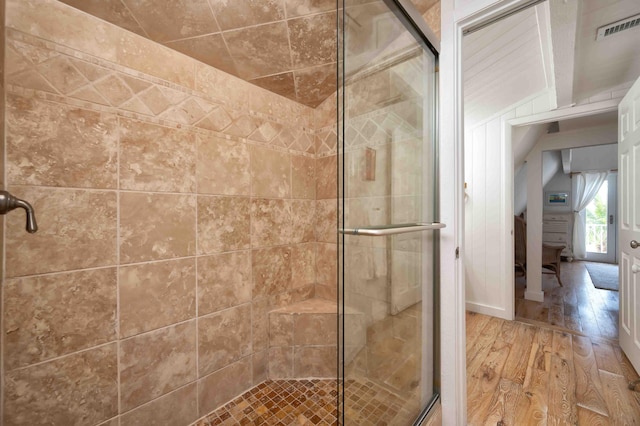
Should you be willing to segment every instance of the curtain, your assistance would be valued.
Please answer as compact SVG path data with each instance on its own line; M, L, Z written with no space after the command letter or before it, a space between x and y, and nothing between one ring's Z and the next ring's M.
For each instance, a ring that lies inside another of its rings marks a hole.
M586 255L585 227L586 217L585 209L588 205L596 196L602 184L606 181L609 172L587 172L577 174L573 176L573 195L573 212L574 216L573 227L573 254L576 259L584 259Z

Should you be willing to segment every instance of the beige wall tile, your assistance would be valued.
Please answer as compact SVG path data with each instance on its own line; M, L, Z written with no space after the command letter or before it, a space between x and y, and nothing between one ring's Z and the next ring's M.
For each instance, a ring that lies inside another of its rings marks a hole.
M291 155L292 169L292 197L296 198L315 199L316 195L315 180L315 159L307 157Z
M181 259L175 260L121 267L119 271L120 317L120 337L127 337L190 319L195 317L196 309L196 271L195 259Z
M49 424L61 425L84 424L97 424L118 414L117 387L117 357L115 343L26 368L7 372L5 378L4 425L12 425L43 424L45 418Z
M197 385L195 382L184 387L172 392L121 416L120 426L142 426L153 425L182 426L190 424L198 419L197 400Z
M127 190L179 192L195 192L195 182L196 156L195 136L192 132L121 118L120 123L120 188Z
M252 291L251 268L251 251L245 251L235 252L197 258L198 269L197 283L198 287L198 315L206 315L227 308L250 302Z
M9 94L7 98L7 147L8 181L12 184L105 188L115 188L117 184L117 147L118 137L117 120L115 114L96 112Z
M252 335L253 351L262 351L268 349L269 341L269 313L272 309L270 300L266 297L261 297L252 301Z
M254 250L252 254L253 288L253 298L275 295L291 289L291 279L292 275L291 262L291 249L288 247L276 247L258 250Z
M295 69L336 62L336 12L328 12L307 17L292 19L287 22L291 46L291 52Z
M253 353L253 385L255 386L263 382L268 379L268 351L264 350L264 351Z
M28 235L25 230L25 216L22 210L15 211L7 216L6 237L6 276L10 277L103 266L114 265L116 261L116 192L62 189L14 186L9 189L12 194L31 203L34 208L39 227L38 233Z
M269 379L273 380L279 379L294 378L294 361L294 348L290 346L286 346L284 347L275 347L269 349Z
M252 350L251 327L251 307L248 303L240 306L228 309L208 316L200 317L198 323L199 378L227 366L243 357L250 355Z
M269 313L269 347L293 346L293 329L294 317L289 313Z
M120 345L120 388L121 408L124 412L180 387L196 379L196 321L184 323L133 337L122 341Z
M251 357L247 357L198 381L199 411L199 415L204 416L252 386L252 375L251 371L252 367Z
M307 244L300 244L291 246L292 283L292 288L298 288L310 285L315 284L316 280L315 262L316 248L315 244L311 243Z
M233 74L237 74L233 59L226 46L222 33L214 33L201 36L164 43L165 45L207 64L225 72Z
M319 346L307 347L303 346L294 348L294 378L314 377L323 378L331 378L337 376L337 346Z
M123 0L123 2L136 17L139 23L151 39L161 42L171 40L187 38L220 31L217 25L206 0L176 0L164 3L141 0Z
M11 369L25 366L108 342L116 339L116 302L117 292L115 268L102 269L6 280L5 289L5 340L6 368Z
M226 197L198 196L198 254L209 254L250 248L251 239L250 228L250 198L236 197Z
M315 241L315 209L316 203L312 200L290 200L292 223L291 237L289 242L294 243L305 243Z
M127 263L187 256L195 254L195 229L196 225L195 208L195 196L164 194L130 193L120 193L120 259L122 263Z
M299 100L312 107L316 107L326 99L331 93L335 92L337 85L336 62L297 70L294 72L296 91Z
M297 315L295 319L294 330L294 345L299 346L324 345L335 345L337 341L337 318L335 314L320 314L304 313L306 314Z
M127 8L123 3L119 2L87 1L85 0L62 0L62 2L84 11L92 15L113 23L120 27L133 32L144 36L144 32L140 26Z
M198 193L229 195L250 195L251 181L249 147L244 143L231 140L227 140L213 136L201 136L198 139L197 172Z
M316 200L316 239L318 242L337 243L337 238L338 218L337 213L338 207L337 205L339 200L335 199Z
M286 198L291 196L291 172L290 155L282 152L276 151L260 146L251 146L251 166L252 188L252 195L257 196L275 198Z
M331 286L316 284L315 289L315 297L318 298L331 301L336 301L338 298L338 290L337 286Z
M326 285L332 288L337 286L337 266L336 262L337 256L337 247L335 244L317 243L316 262L316 279L318 284L322 285Z
M235 0L234 3L214 0L210 2L212 9L217 21L220 25L222 30L226 30L262 24L270 22L283 20L285 17L284 8L281 1L275 0Z
M318 200L323 199L335 199L337 196L337 155L317 159L316 168L316 197Z
M229 51L233 53L238 74L241 78L252 79L261 76L279 73L291 69L291 55L289 49L287 26L284 21L280 21L254 27L248 27L225 32L224 36Z
M251 242L253 248L286 244L290 242L292 238L292 223L291 204L289 200L259 199L251 199Z
M292 17L301 16L334 10L337 7L335 1L331 0L285 0L285 5L288 17Z
M196 66L196 90L218 100L223 101L241 109L248 109L250 100L250 95L255 86L234 76L207 65L198 63Z

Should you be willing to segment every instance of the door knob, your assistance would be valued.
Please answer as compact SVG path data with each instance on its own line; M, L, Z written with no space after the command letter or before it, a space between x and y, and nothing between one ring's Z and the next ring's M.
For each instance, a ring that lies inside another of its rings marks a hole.
M631 269L633 273L637 273L640 272L640 266L636 264L633 264L631 268Z
M30 233L34 233L38 230L33 207L27 202L15 197L6 191L0 191L0 215L4 215L16 208L21 208L25 210L26 214L26 230Z
M640 245L636 240L632 240L630 243L630 247L633 249L635 249L639 247Z

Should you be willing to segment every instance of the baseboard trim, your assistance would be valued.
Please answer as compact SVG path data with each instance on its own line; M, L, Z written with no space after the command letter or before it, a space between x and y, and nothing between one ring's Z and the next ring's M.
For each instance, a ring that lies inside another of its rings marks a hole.
M514 315L513 312L507 312L504 308L500 308L493 306L486 305L474 302L466 302L466 310L477 313L496 317L510 321L514 319Z

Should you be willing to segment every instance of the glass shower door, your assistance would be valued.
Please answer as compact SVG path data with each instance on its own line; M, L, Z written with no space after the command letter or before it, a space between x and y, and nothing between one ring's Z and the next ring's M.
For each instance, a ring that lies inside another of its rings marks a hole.
M340 417L344 424L380 424L410 425L417 422L436 398L438 377L436 317L437 276L436 263L438 231L436 193L437 154L436 149L436 54L415 29L403 21L403 15L392 1L344 0L341 16L341 89L338 103L340 138L339 184L340 200L340 305L341 311L340 368Z

